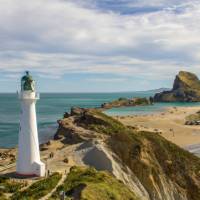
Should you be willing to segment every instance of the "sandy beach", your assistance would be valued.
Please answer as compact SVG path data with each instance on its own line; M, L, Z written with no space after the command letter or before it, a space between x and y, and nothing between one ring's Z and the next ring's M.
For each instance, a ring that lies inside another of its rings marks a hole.
M115 118L119 120L124 124L130 126L136 127L141 130L144 130L160 132L162 136L176 144L182 147L187 148L193 152L198 151L200 150L200 126L188 126L184 125L186 116L193 114L200 110L200 108L198 107L170 107L165 110L165 111L161 113L157 113L146 115L121 116L115 116Z

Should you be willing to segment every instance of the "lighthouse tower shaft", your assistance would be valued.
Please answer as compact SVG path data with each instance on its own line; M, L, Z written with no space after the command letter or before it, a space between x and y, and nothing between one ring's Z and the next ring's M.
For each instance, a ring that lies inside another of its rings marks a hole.
M40 160L39 144L38 137L37 125L36 112L36 107L35 109L36 102L39 98L39 95L35 92L34 87L34 82L31 77L28 75L22 78L22 86L21 93L19 93L19 97L21 105L20 120L19 135L18 150L17 169L17 173L23 175L31 175L44 176L45 174L45 165Z

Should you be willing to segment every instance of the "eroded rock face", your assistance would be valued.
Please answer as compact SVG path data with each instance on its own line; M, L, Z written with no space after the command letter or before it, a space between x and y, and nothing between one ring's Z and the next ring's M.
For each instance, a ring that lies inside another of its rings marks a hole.
M171 91L166 91L159 93L157 93L154 97L154 101L157 102L199 102L200 100L200 81L196 75L192 73L183 71L180 71L178 75L176 77L174 81L173 88Z
M96 132L90 130L84 129L84 126L86 126L89 124L93 124L95 121L98 125L99 124L101 119L97 119L99 118L89 114L92 109L88 109L76 107L75 107L71 109L71 113L66 115L66 112L63 118L57 121L58 125L58 128L56 134L54 135L54 139L63 141L65 143L73 144L81 142L86 140L86 141L96 137Z

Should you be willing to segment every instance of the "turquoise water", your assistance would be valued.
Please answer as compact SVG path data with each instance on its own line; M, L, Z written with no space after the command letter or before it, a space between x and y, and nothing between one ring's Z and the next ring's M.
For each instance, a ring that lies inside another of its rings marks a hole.
M88 93L80 94L41 94L40 97L41 98L37 103L37 109L38 127L40 142L44 142L53 137L56 131L57 127L56 121L62 117L64 112L69 112L72 106L86 107L99 107L102 103L106 102L111 101L120 97L125 97L129 98L134 97L145 97L152 96L152 93L137 92L133 93L102 93L94 94L96 93L86 94ZM16 94L0 94L0 147L12 147L16 146L18 139L19 110L19 102ZM200 105L200 103L197 104L193 103L192 104L188 103L187 104L181 103L169 104L164 103L162 104L156 104L152 106L131 107L125 108L112 109L105 112L111 115L123 115L142 114L151 113L157 111L162 111L164 107L175 106L187 106Z
M183 103L180 102L176 103L155 103L154 105L150 106L145 106L129 107L125 107L115 108L105 111L105 113L112 116L117 115L123 116L130 115L140 115L151 114L157 112L161 112L165 110L166 108L171 107L187 107L196 106L200 106L200 103Z

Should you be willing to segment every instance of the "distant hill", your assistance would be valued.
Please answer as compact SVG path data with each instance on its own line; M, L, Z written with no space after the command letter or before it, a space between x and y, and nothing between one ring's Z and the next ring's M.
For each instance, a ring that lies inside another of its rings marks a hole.
M145 92L158 93L165 91L169 91L171 89L169 88L157 88L159 89L154 89L145 91Z
M172 90L166 91L161 92L156 94L154 97L154 101L157 102L200 102L200 81L196 75L192 73L184 71L180 71L176 78L175 78Z

